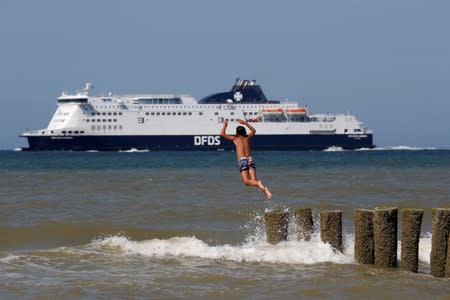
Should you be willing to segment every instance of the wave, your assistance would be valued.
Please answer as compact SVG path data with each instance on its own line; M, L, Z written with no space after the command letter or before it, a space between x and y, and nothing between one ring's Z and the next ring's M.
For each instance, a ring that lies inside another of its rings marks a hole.
M405 151L414 151L433 150L438 150L437 148L433 147L417 147L401 145L399 146L391 146L381 147L377 147L373 150L382 150L386 151L386 150Z
M326 152L340 152L345 150L341 147L336 146L332 146L328 148L322 151Z
M149 152L149 151L148 149L140 150L139 150L135 148L132 148L128 150L121 150L118 152L131 153L142 153Z
M211 245L193 236L177 236L165 239L154 239L135 241L121 234L95 239L87 245L74 247L60 247L48 250L23 251L0 255L0 262L13 264L19 261L23 262L26 258L39 256L43 258L72 255L87 258L99 255L115 257L119 256L140 256L158 258L174 258L178 259L189 258L197 258L222 261L261 263L278 263L311 265L323 263L348 264L354 264L354 234L343 234L343 253L337 252L328 244L321 242L319 233L315 233L310 241L302 241L290 240L274 245L268 244L265 240L248 240L240 245ZM419 261L426 264L430 264L431 240L431 233L426 233L420 238L419 247ZM399 240L397 257L399 261L401 257L401 243Z
M94 241L93 242L94 246L102 248L110 248L116 251L121 251L125 254L132 255L141 255L151 257L166 257L170 256L177 257L201 258L215 260L224 260L238 262L253 262L276 263L301 264L313 264L326 262L330 262L340 264L346 264L353 263L353 257L349 255L341 253L336 253L329 244L322 243L318 237L310 241L292 241L282 242L277 245L271 245L265 242L247 243L235 246L226 244L222 245L212 246L194 237L175 237L167 239L155 239L143 241L133 241L123 236L114 236Z
M354 263L354 235L350 234L344 235L343 248L343 253L333 250L331 246L322 242L319 234L315 234L310 241L302 241L290 240L274 245L269 244L264 241L257 241L247 242L241 245L209 245L205 242L193 236L189 237L174 237L167 239L155 239L140 241L134 241L124 236L112 236L94 240L90 246L99 249L110 249L115 251L119 251L126 255L140 255L150 257L165 258L163 257L199 258L215 260L224 260L238 262L305 264L309 265L329 262L337 264L350 264ZM419 248L419 261L430 264L431 239L431 234L427 233L420 239ZM400 261L401 255L401 243L399 240L398 249L398 258Z
M448 150L443 148L429 147L417 147L401 145L399 146L390 146L371 148L363 148L355 149L355 151L416 151L435 150Z

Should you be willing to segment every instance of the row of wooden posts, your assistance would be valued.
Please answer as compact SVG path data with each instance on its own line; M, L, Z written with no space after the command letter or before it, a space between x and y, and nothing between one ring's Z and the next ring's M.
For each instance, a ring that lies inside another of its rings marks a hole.
M354 255L355 261L362 264L373 264L380 267L397 267L397 237L398 209L394 207L382 207L371 210L365 209L356 209L354 213L355 234ZM430 266L431 274L436 277L450 277L450 249L449 245L450 217L450 209L438 208L432 210L432 245L430 257ZM401 269L414 272L418 272L418 261L420 232L424 211L420 209L402 209L401 214L402 231L401 236ZM337 251L342 251L342 212L338 210L322 210L320 214L320 234L322 242L329 243ZM287 240L288 232L289 212L282 211L265 212L264 218L266 229L266 238L269 243L274 244ZM297 228L297 240L310 240L314 230L314 225L311 208L298 208L294 211Z

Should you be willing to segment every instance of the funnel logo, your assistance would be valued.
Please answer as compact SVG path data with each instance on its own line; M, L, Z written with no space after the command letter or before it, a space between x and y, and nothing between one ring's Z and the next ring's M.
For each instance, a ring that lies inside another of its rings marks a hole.
M235 92L233 96L234 100L237 101L241 101L243 98L243 96L241 92Z

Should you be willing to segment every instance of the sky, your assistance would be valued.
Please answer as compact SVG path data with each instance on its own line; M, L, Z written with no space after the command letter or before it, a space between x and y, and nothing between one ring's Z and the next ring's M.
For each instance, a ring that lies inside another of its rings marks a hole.
M46 128L56 108L56 99L63 90L79 91L88 80L94 84L93 94L116 93L188 93L199 99L211 93L229 90L237 77L256 80L262 87L268 98L296 101L317 113L351 113L374 132L374 143L378 146L400 146L450 148L450 1L392 1L330 0L292 1L236 0L220 1L208 0L120 1L112 0L42 1L0 0L0 7L0 150L27 146L26 140L18 136L26 129Z

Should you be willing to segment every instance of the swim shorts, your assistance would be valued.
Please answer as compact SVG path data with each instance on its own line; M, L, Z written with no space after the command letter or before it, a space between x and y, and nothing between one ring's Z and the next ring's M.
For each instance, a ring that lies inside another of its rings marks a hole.
M242 171L249 170L249 168L254 168L255 170L255 164L253 159L250 155L249 157L241 157L238 161L239 170L242 172Z

